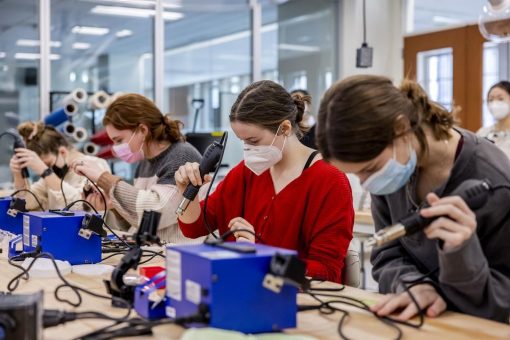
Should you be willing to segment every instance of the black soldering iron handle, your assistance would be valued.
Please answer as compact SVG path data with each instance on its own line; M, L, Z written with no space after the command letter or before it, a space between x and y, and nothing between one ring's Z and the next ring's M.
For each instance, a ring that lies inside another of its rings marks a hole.
M491 187L490 182L486 179L482 180L470 179L463 182L447 196L460 196L466 203L470 209L475 210L483 206L487 201ZM437 217L429 218L423 218L419 212L405 217L399 222L405 227L407 235L413 234L426 227L432 223ZM425 204L421 209L428 208L429 204Z
M203 157L200 163L199 168L201 178L203 179L205 175L213 171L214 171L215 167L219 161L221 156L222 152L224 146L221 143L215 142L209 146L204 153ZM190 183L186 188L183 194L183 197L191 201L194 200L198 192L199 186L195 186Z
M26 146L22 139L19 135L14 135L14 149L21 148L26 148ZM23 178L27 178L29 177L29 173L27 168L26 167L21 169L21 173Z
M0 134L0 138L6 135L7 135L11 136L14 140L13 147L14 149L21 148L26 148L26 146L23 140L19 134L17 133L15 129L10 129ZM21 173L23 178L27 178L29 177L29 173L27 169L28 168L22 168Z

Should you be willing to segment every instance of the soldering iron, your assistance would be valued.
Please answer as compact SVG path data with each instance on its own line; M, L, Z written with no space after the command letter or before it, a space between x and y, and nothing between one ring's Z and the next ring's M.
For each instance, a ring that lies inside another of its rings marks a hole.
M369 247L376 246L380 246L404 236L410 235L422 230L440 216L425 218L420 213L421 209L431 207L425 203L420 209L405 217L395 224L380 230L372 237L368 239L365 244ZM483 206L486 202L491 188L491 183L486 179L482 180L472 179L464 181L454 190L447 196L460 196L466 203L470 209L477 209Z
M26 146L22 138L15 132L11 131L7 131L1 134L0 133L0 138L6 135L13 137L14 141L13 145L14 149L21 148L26 148ZM27 178L29 177L29 173L27 169L28 168L23 168L22 167L21 172L23 178Z
M224 143L226 136L226 132L220 141L221 142L215 142L208 147L205 151L202 159L199 166L200 175L203 180L205 175L213 171L220 160L224 147L225 147ZM183 198L176 210L176 215L182 215L187 208L190 202L194 200L199 191L200 186L189 183L185 190L183 194Z

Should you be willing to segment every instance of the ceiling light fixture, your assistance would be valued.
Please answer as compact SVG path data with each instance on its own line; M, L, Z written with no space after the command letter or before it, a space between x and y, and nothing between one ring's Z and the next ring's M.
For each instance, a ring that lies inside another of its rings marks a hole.
M16 41L16 45L19 46L36 47L40 45L40 41L38 40L24 39L20 39ZM59 41L51 41L50 43L50 47L61 47L61 42Z
M72 48L74 49L85 50L90 48L91 46L91 44L82 42L76 42L72 44Z
M14 57L15 59L26 60L35 60L40 59L40 54L38 53L15 53ZM60 59L60 55L56 54L50 54L50 60L58 60Z
M134 33L130 30L126 29L122 29L122 30L116 32L115 34L118 38L122 38L127 37L132 35Z
M72 33L76 34L89 35L94 35L101 36L109 33L109 29L107 28L98 27L82 26L74 26L72 29Z
M155 15L155 10L151 9L130 8L126 7L114 6L107 6L99 5L91 8L91 13L103 15L122 16L134 17L147 18ZM178 20L184 17L183 13L176 12L166 11L162 13L165 20L172 20L170 21Z
M150 7L154 8L156 1L150 0L93 0L90 2L96 2L109 3L127 5L143 7ZM176 1L172 1L175 3L168 3L168 0L163 3L163 8L174 9L182 8L182 4L180 4L180 0Z

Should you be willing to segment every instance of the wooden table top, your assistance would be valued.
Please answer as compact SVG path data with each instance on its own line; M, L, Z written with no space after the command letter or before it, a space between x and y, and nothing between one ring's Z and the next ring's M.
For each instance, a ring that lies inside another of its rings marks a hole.
M504 324L457 313L447 312L435 319L427 318L423 327L419 330L404 326L399 326L403 332L405 339L510 339L510 326ZM26 293L44 290L44 308L51 308L80 311L94 310L118 317L124 314L126 310L112 308L110 301L83 294L83 303L79 308L73 308L56 301L53 292L56 287L62 282L57 278L32 278L27 281L22 281L15 293ZM339 305L338 307L350 311L350 317L346 324L344 331L349 338L358 339L393 339L396 335L396 331L377 320L369 313L349 306ZM337 313L330 315L322 315L316 310L298 313L298 327L294 329L288 329L285 333L306 335L321 339L338 339L337 325L341 315ZM112 321L90 319L71 322L44 330L44 339L71 339L105 326L109 325ZM106 294L101 277L87 277L72 273L65 277L71 282L100 294ZM165 325L154 328L154 335L150 337L137 337L141 339L179 339L185 330L175 325ZM340 294L360 299L368 303L376 301L381 295L347 286ZM17 274L19 270L9 265L5 259L0 259L0 290L5 291L9 280ZM298 304L310 304L315 301L309 296L304 294L298 294ZM73 293L66 287L61 295L74 299ZM113 265L121 258L117 256L105 262ZM339 286L328 282L319 284L325 287L334 287ZM150 264L161 265L163 261L159 260Z

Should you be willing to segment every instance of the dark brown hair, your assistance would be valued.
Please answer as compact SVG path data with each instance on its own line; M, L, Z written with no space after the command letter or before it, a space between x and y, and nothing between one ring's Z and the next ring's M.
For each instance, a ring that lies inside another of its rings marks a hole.
M290 121L294 131L299 139L306 132L308 128L302 124L302 121L305 108L305 103L311 103L311 97L299 93L289 94L283 87L276 83L268 80L263 80L251 84L242 91L237 98L231 109L230 118L230 122L237 121L257 125L276 133L281 123L286 120Z
M153 102L142 95L136 94L127 94L119 97L109 106L103 119L103 126L110 124L118 130L126 130L124 129L136 130L141 124L145 124L149 128L149 133L147 137L147 142L156 141L169 141L173 143L184 140L181 130L183 123L177 120L173 120L167 115L163 115Z
M499 88L505 91L510 95L510 82L506 81L499 81L499 82L491 86L490 91L489 89L488 94L495 88Z
M42 122L35 122L29 121L20 124L17 128L18 131L25 143L27 148L35 152L39 155L44 155L49 153L54 154L58 154L58 148L62 146L70 149L71 146L67 139L58 131L52 126L46 125Z
M404 80L399 88L395 87L389 78L370 75L357 75L336 83L325 93L319 108L317 137L319 149L325 159L336 159L348 162L362 162L371 160L377 156L398 137L395 132L395 124L400 115L406 117L420 144L422 150L426 152L428 148L423 126L429 126L437 140L447 139L449 135L449 130L455 123L454 114L429 99L425 91L414 81Z

